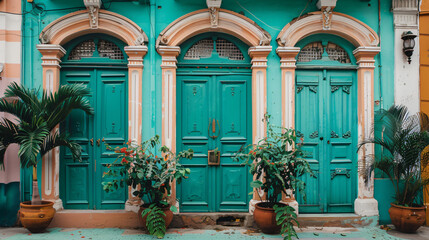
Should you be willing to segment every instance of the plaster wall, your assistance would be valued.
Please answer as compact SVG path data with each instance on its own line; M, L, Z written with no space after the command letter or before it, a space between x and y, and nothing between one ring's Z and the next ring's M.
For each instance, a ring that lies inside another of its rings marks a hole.
M21 60L21 22L22 16L20 15L21 11L21 5L20 1L6 0L0 1L0 64L3 69L0 73L0 97L4 97L4 91L11 82L20 82ZM5 154L5 158L4 169L0 169L0 226L10 226L14 225L17 219L17 212L19 208L20 192L20 163L17 153L19 147L15 144L9 147ZM4 113L0 113L0 118L6 118L13 119L13 117Z

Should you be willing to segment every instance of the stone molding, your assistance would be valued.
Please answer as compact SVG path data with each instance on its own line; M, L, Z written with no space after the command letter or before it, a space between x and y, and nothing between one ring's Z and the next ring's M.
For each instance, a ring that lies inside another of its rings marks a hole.
M376 32L364 23L350 16L341 13L333 12L331 18L330 29L326 30L323 29L323 13L319 11L317 12L312 12L301 18L294 20L285 26L279 34L276 39L280 47L293 47L302 39L312 34L321 33L331 34L339 36L347 40L357 47L360 46L371 46L376 47L379 43L379 38Z
M98 15L98 25L96 29L88 27L88 11L86 10L77 11L66 15L54 21L45 27L40 34L39 37L40 42L44 44L55 44L62 45L70 40L83 35L91 33L104 33L119 38L130 46L135 46L144 45L148 42L148 38L140 27L129 19L121 15L108 11L100 9Z
M166 27L159 35L156 44L157 48L162 45L173 46L178 46L189 38L204 32L213 32L211 31L221 32L235 36L250 46L265 46L270 45L271 38L270 34L259 26L253 21L242 15L231 11L219 8L216 14L218 14L217 25L213 23L210 9L203 9L189 13L179 18Z

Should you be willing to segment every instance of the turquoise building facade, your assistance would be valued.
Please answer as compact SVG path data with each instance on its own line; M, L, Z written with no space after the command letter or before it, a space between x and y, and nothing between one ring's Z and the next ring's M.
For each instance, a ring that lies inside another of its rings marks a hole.
M356 151L359 140L370 135L375 111L388 108L394 103L394 24L391 0L314 1L238 0L209 1L195 0L141 0L137 1L117 0L50 0L34 2L22 1L22 44L21 83L32 88L42 88L53 92L60 84L79 83L87 84L93 92L89 98L97 112L93 118L76 112L62 127L83 145L84 163L74 163L67 153L59 150L40 163L39 173L42 195L45 199L55 201L57 209L118 209L133 210L138 203L130 197L128 188L111 195L103 193L101 185L103 168L114 159L109 158L107 150L99 146L105 142L118 147L128 140L141 141L158 134L164 144L177 151L186 148L193 148L197 157L185 164L193 170L189 181L176 187L175 192L181 212L250 212L256 200L248 195L250 178L248 170L229 159L242 145L261 140L266 135L266 124L261 121L265 113L270 114L273 125L295 128L304 140L304 151L317 177L306 176L308 201L304 202L299 196L282 199L299 208L300 213L352 213L362 216L379 216L381 224L389 222L390 187L388 181L377 175L366 185L358 170L365 165L365 155L379 150L366 149L364 153ZM32 175L29 170L21 170L21 200L29 200L30 184L24 180ZM218 166L207 163L207 151L216 148L221 151L221 161Z

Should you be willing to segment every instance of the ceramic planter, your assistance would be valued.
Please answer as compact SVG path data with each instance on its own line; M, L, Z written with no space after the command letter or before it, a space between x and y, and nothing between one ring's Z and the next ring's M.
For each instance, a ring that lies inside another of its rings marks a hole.
M173 213L170 209L170 205L166 207L162 208L163 213L164 211L165 216L163 216L163 218L165 221L166 229L171 224L173 217ZM145 231L148 231L146 226L146 222L147 216L146 214L143 218L141 216L142 212L149 206L142 205L144 206L140 206L138 213L140 223Z
M42 205L31 205L30 201L20 203L20 208L19 212L20 220L23 226L33 233L39 233L44 231L48 227L52 220L56 211L53 207L54 202L46 201L42 201Z
M414 233L421 226L425 223L425 207L409 207L399 206L391 203L391 207L389 210L390 217L394 226L398 230L402 232L409 233Z
M263 206L267 204L267 202L266 202L260 202L255 205L255 209L253 215L255 221L257 225L261 230L264 233L272 234L276 234L280 233L281 227L282 226L277 225L276 218L276 214L273 208L271 207ZM275 203L279 205L283 205L285 204L279 203Z

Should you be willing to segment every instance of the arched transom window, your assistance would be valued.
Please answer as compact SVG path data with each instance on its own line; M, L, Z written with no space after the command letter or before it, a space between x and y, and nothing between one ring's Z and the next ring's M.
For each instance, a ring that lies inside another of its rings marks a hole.
M114 43L110 41L102 39L90 39L84 41L80 43L72 49L68 57L68 60L81 60L82 58L95 57L100 57L109 58L113 60L120 60L124 59L123 53L119 47Z
M245 59L242 52L240 50L235 44L228 40L221 38L207 38L198 41L191 46L185 54L184 59L189 60L197 60L203 58L207 58L211 57L213 52L216 52L220 57L227 58L230 60L243 60Z
M302 48L298 56L298 62L310 62L314 60L322 60L323 57L327 57L329 58L326 60L337 61L340 63L352 63L348 54L343 48L336 44L329 42L322 44L322 42L313 42L308 44Z

